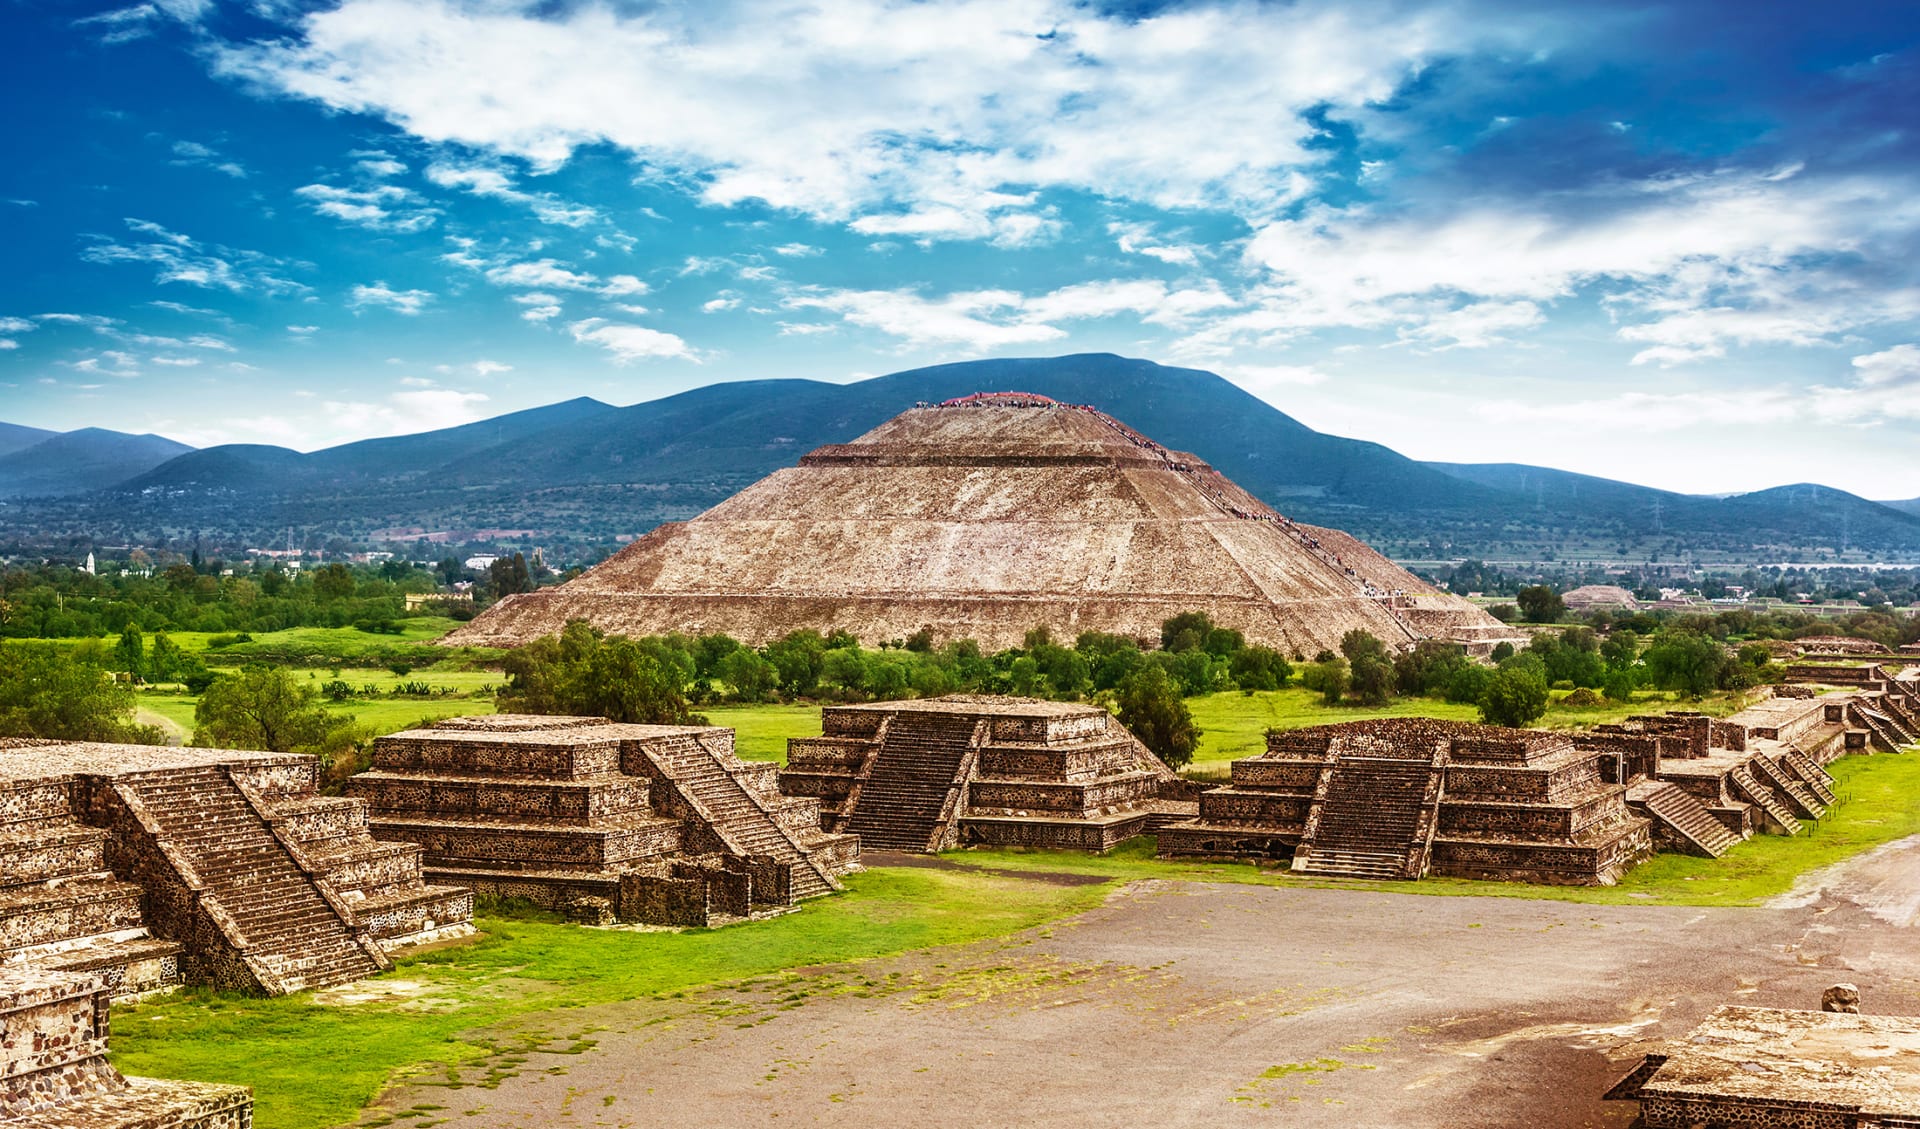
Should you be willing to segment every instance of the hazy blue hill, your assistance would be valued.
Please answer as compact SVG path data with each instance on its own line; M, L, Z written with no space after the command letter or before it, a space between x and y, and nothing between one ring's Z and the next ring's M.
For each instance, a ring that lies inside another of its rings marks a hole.
M22 425L0 422L0 458L35 445L58 434L54 431Z
M85 428L70 432L54 434L32 445L0 457L0 497L53 497L86 493L112 485L194 449L187 445L153 434L136 435L96 428Z
M156 487L172 490L278 495L317 489L331 495L355 485L390 484L431 474L446 465L474 459L483 451L558 427L566 427L616 409L589 397L580 398L450 428L409 435L366 440L308 453L269 445L229 444L194 451L115 487L120 492L135 493ZM505 468L489 462L487 472L498 477Z
M285 489L305 482L305 454L288 448L269 445L227 444L183 454L113 487L113 493L142 493L151 491L227 493Z

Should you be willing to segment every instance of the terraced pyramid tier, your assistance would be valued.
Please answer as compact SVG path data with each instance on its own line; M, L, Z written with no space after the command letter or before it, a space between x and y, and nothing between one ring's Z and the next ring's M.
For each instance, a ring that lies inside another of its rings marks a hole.
M939 640L968 637L994 649L1017 644L1039 623L1068 638L1087 629L1156 639L1165 618L1199 609L1258 643L1312 655L1357 627L1398 646L1426 637L1450 638L1482 652L1513 633L1468 602L1437 591L1346 534L1292 522L1190 454L1169 450L1104 413L1023 394L985 394L936 406L916 406L849 443L820 448L688 522L663 525L569 584L508 598L443 641L449 644L518 645L559 630L574 618L626 635L723 632L757 645L802 628L845 629L868 641L901 638L927 627Z
M611 724L599 718L495 715L452 719L376 741L373 769L348 781L349 794L370 806L372 832L383 840L423 852L427 874L489 896L526 899L592 922L623 920L675 925L708 925L767 911L841 890L838 875L857 866L858 840L821 830L815 803L782 797L774 787L775 766L742 761L734 755L732 731L708 727Z

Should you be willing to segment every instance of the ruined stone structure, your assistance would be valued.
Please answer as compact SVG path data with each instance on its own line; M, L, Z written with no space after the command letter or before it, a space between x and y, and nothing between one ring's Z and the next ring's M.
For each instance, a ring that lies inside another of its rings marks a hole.
M1198 609L1257 643L1306 656L1337 645L1347 631L1361 628L1397 647L1428 637L1456 640L1482 654L1514 632L1473 605L1432 588L1342 532L1299 524L1275 512L1190 454L1168 450L1103 413L1022 394L993 394L909 410L849 443L820 448L688 522L663 525L567 585L509 597L442 641L448 644L520 645L580 618L615 633L723 632L757 646L799 628L844 629L869 642L903 638L926 627L939 639L972 638L991 650L1016 645L1038 624L1067 639L1089 629L1157 641L1164 619Z
M117 995L132 996L188 982L272 994L351 981L391 966L391 950L471 933L469 892L422 882L419 849L373 841L362 803L317 795L314 757L237 751L51 742L9 742L0 760L0 966L93 974Z
M1826 765L1847 753L1892 752L1902 747L1911 717L1898 694L1842 692L1795 694L1792 687L1724 720L1684 713L1630 718L1622 725L1602 725L1578 738L1585 747L1612 752L1618 760L1616 775L1629 781L1628 803L1654 821L1656 842L1661 849L1714 857L1757 831L1791 835L1823 816L1835 799Z
M1715 858L1757 831L1795 835L1836 802L1826 765L1848 752L1893 751L1894 727L1912 723L1904 693L1894 690L1774 696L1724 720L1688 713L1642 716L1571 735L1414 719L1361 722L1269 734L1266 754L1233 764L1231 785L1202 794L1198 819L1166 827L1159 838L1162 854L1290 858L1296 871L1357 877L1410 879L1432 874L1556 883L1609 884L1654 848Z
M790 739L787 768L778 775L782 793L818 801L822 828L856 834L867 849L932 852L963 845L1021 845L1102 851L1194 811L1183 781L1103 709L1096 706L1018 698L955 695L939 698L825 708L822 738Z
M1159 833L1161 855L1291 858L1294 871L1374 879L1417 879L1428 874L1560 884L1610 884L1653 850L1649 824L1626 807L1626 788L1608 778L1608 758L1578 747L1567 735L1413 718L1357 722L1271 733L1266 754L1232 764L1232 784L1202 793L1197 820L1170 825Z
M1723 1005L1684 1039L1647 1058L1604 1095L1607 1099L1638 1101L1641 1124L1650 1129L1692 1129L1699 1126L1724 1126L1742 1129L1890 1129L1920 1125L1920 1018Z
M247 1087L122 1076L106 1059L112 989L96 974L17 968L0 968L0 1124L28 1129L251 1129L253 1096Z
M822 831L816 802L782 796L775 786L776 764L740 761L734 754L732 730L710 727L613 724L598 718L516 715L459 718L381 738L375 744L373 768L349 780L348 792L372 808L371 827L376 838L424 850L427 875L490 896L527 899L590 923L633 921L674 925L715 925L779 909L842 889L838 876L858 866L858 839Z

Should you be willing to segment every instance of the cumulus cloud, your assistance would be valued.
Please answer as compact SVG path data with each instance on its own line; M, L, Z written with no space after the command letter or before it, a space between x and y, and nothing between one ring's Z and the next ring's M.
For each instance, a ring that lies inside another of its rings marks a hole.
M384 308L405 316L417 316L435 296L430 292L418 289L398 290L392 289L383 281L378 281L371 285L355 285L352 289L347 304L357 312L369 308Z
M678 359L698 361L699 357L682 338L670 333L630 324L617 323L600 318L591 318L571 323L568 328L576 341L600 346L612 354L617 363L624 364L639 360Z
M1283 7L1248 4L1182 5L1141 19L1068 0L954 0L916 5L867 0L795 8L777 0L670 6L471 4L450 0L351 0L304 17L293 39L221 47L217 66L260 86L346 111L381 115L419 137L556 167L583 145L613 144L723 206L751 199L877 234L1026 241L1045 236L1051 222L1033 189L1085 190L1180 208L1224 203L1257 211L1283 203L1296 189L1288 171L1316 168L1314 111L1379 102L1434 58L1508 36L1512 20L1492 25L1446 9L1311 0ZM1194 144L1194 122L1206 122L1206 144Z

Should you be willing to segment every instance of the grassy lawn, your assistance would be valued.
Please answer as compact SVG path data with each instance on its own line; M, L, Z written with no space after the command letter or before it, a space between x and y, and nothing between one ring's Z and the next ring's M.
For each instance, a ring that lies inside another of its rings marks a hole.
M1108 892L1104 884L1069 887L964 870L873 870L848 878L848 894L810 903L799 913L731 928L674 933L589 929L550 922L481 918L484 940L410 959L377 980L421 986L409 999L349 1005L316 1005L311 992L268 1001L196 990L155 1002L114 1007L112 1060L130 1074L245 1083L256 1088L255 1124L264 1129L313 1129L348 1122L405 1068L436 1062L459 1065L554 1040L577 1044L581 1023L568 1026L567 1009L628 999L668 997L707 985L1003 935L1091 908ZM524 1037L509 1046L489 1042L474 1029L528 1016ZM767 993L750 1004L767 1012L782 1005Z
M358 723L371 729L373 735L379 736L409 728L427 719L438 720L446 717L494 713L495 705L492 695L480 696L439 696L427 698L356 698L338 702L322 700L323 706L333 713L353 716ZM195 724L194 715L198 697L179 690L149 689L138 692L137 705L142 714L152 714L177 728L178 732L190 736ZM318 676L315 684L330 679L330 674L322 672L307 672ZM391 675L386 675L388 683L394 681Z
M714 725L734 728L736 732L736 750L743 759L785 763L786 739L792 737L818 737L821 733L821 707L817 705L791 704L787 705L726 706L702 707L699 711Z

